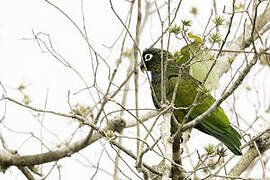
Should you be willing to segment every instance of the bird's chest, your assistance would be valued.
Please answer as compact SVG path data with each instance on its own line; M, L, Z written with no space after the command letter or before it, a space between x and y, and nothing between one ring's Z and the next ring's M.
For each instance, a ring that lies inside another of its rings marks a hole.
M161 108L157 105L160 103L157 103L162 101L161 100L162 95L161 91L162 93L161 86L161 73L151 73L151 83L153 90L151 91L152 93L152 97L154 104L156 108ZM167 86L165 85L165 92L166 98L169 98L168 92L168 88L166 88ZM167 82L169 81L166 78ZM159 101L157 102L155 101Z

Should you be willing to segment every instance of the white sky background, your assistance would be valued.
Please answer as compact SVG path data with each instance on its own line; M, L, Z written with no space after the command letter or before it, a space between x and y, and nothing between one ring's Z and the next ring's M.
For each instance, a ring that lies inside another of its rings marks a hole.
M47 53L42 53L36 42L32 40L21 40L25 38L33 38L32 29L35 33L42 32L49 34L55 48L77 71L81 73L90 85L93 80L91 69L91 60L87 46L82 37L70 22L54 8L50 6L44 1L30 0L24 1L9 0L1 3L0 10L0 80L6 88L9 96L20 101L23 96L15 89L22 83L28 85L26 91L32 101L31 106L44 108L47 91L48 95L47 109L67 113L69 109L67 102L68 89L73 93L79 91L85 87L80 78L73 72ZM102 55L113 70L116 60L119 56L120 40L111 51L102 45L111 45L122 31L123 27L112 12L109 2L104 0L95 1L85 1L84 5L87 31L89 36L89 40L94 49ZM33 116L34 112L29 111L14 104L8 102L6 117L4 124L16 131L40 133L38 121ZM211 1L192 1L183 1L178 18L175 22L179 23L181 19L192 18L189 12L192 6L197 7L199 14L193 22L192 32L201 34L208 19L212 5ZM68 137L77 126L76 122L47 114L44 118L44 124L52 131L56 133L59 139L49 134L47 143L53 148ZM79 175L83 179L89 179L94 172L95 168L89 168L89 163L78 155L58 161L63 167L61 171L61 177L66 180L73 179ZM141 38L140 49L142 50L152 44L153 40L159 36L160 28L157 13L150 18ZM73 19L81 27L82 23L80 1L76 0L53 1ZM140 95L139 102L141 108L153 108L149 87L144 74L140 73ZM203 153L203 146L210 142L218 144L216 140L194 130L189 143L192 152L196 148ZM1 131L11 149L18 149L30 135L15 134L0 126ZM91 162L96 165L102 149L98 141L96 145L92 145L82 151ZM23 147L18 150L20 154L40 153L40 147L36 141L32 139L25 143ZM113 0L115 8L121 19L125 20L129 4L122 0ZM93 105L85 91L75 96L71 95L71 104L82 103L89 105ZM12 168L4 174L0 174L0 179L14 180L19 179L25 179L18 170ZM99 69L98 84L104 92L107 79L107 68L101 64L104 69L104 73ZM113 164L104 152L100 167L113 173ZM119 69L117 77L120 81L116 81L120 84L124 78L123 76L128 66L127 62L123 62ZM171 52L184 46L179 41L172 41ZM127 107L134 107L134 93L131 89ZM111 178L99 170L95 179ZM47 179L58 179L58 173L55 169ZM251 114L246 113L247 118L253 115L252 106L244 106ZM126 135L135 136L134 129L126 129ZM4 102L0 102L0 116L3 112ZM135 142L126 145L130 149L135 146ZM222 104L226 111L230 109L226 106L229 102ZM219 10L223 9L223 2L219 2ZM115 105L111 104L111 109L120 110ZM83 137L84 133L80 132L75 138ZM78 159L88 166L83 166L76 160ZM121 103L121 95L116 98ZM247 101L243 99L243 104L248 105ZM110 146L106 146L107 150L111 152ZM134 176L128 169L127 174ZM154 133L158 136L159 128ZM111 153L112 159L115 153ZM195 137L200 138L198 142Z

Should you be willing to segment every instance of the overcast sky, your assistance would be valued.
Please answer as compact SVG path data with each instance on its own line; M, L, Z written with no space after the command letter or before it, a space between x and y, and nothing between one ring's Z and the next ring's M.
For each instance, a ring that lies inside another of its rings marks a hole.
M61 14L54 8L41 0L30 0L26 1L10 0L1 3L0 10L0 80L7 89L8 96L18 100L22 100L22 95L15 89L22 83L27 85L26 93L29 94L32 102L31 105L43 108L45 103L46 95L48 100L47 105L48 109L67 113L69 109L67 102L68 91L74 93L84 88L85 84L81 80L75 73L47 53L43 53L37 42L33 40L33 32L36 33L42 32L50 35L54 47L77 71L81 73L89 84L93 81L92 73L88 73L91 69L88 47L82 37L68 19ZM86 26L90 42L96 51L103 55L109 65L114 68L116 59L119 55L120 42L111 51L103 46L110 46L121 33L123 28L119 21L112 12L109 2L104 0L93 0L91 1L85 1L84 8L85 10ZM10 103L8 103L7 114L4 124L16 131L40 133L37 127L41 126L33 117L34 113ZM48 136L48 144L52 147L57 147L58 143L65 140L70 134L69 133L77 127L77 123L67 119L46 115L44 120L46 125L50 130L55 132L57 136ZM202 2L193 0L188 2L184 1L179 15L178 22L183 19L192 17L189 12L192 6L198 7L199 15L194 21L192 28L193 33L202 33L203 29L207 22L212 6L211 1ZM69 180L73 179L79 175L84 179L88 179L96 169L89 169L89 162L84 157L77 155L60 161L64 168L61 173L62 179ZM81 27L82 23L80 1L76 0L69 0L67 1L53 1L62 9ZM146 27L141 39L140 46L141 50L149 46L158 35L160 28L158 21L158 17L154 16L150 20ZM140 85L141 89L140 103L141 107L148 108L153 108L153 106L146 76L140 73ZM6 141L11 148L17 149L27 139L27 135L14 134L3 128L1 130L6 137ZM96 146L87 148L82 151L96 166L102 149L101 143L98 141ZM200 150L210 141L218 144L216 140L200 133L200 142L192 139L189 143L194 145L193 152L196 148ZM124 21L129 4L123 0L114 1L115 9ZM14 180L17 179L26 179L14 168L12 168L4 174L0 174L0 179ZM71 97L71 103L75 104L79 102L91 105L85 92ZM21 150L22 154L33 153L39 153L41 148L31 147L33 142L25 143ZM113 168L113 163L107 156L104 157L100 167L112 172ZM103 75L101 69L99 77L100 88L106 88L101 84L107 79L106 70ZM126 72L128 64L125 62L120 66L118 78L123 79L120 74ZM171 51L179 49L183 44L172 43ZM112 177L101 172L97 174L96 179ZM52 175L47 179L55 179L59 176L55 169ZM3 113L4 104L0 103L0 114ZM125 132L130 135L135 132L129 129ZM48 42L47 35L42 35L43 40ZM74 166L81 167L74 173ZM223 4L219 4L218 9L223 9ZM135 101L131 97L130 106ZM194 131L194 136L198 135L198 131ZM127 145L132 147L135 143L133 144ZM83 131L80 136L83 137ZM108 145L108 151L111 151ZM76 138L80 138L79 134ZM86 166L82 166L85 162ZM128 174L132 174L129 170Z

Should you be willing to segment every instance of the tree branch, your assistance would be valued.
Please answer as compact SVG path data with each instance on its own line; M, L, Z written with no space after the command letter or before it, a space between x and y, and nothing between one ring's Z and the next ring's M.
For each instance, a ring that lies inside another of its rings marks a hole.
M234 176L240 176L252 163L259 155L259 152L262 154L270 148L270 129L267 130L260 138L255 141L258 147L259 151L260 152L257 151L256 146L252 145L248 150L235 165L229 172L229 175Z
M165 151L165 155L166 159L165 160L164 169L162 177L162 180L168 180L170 176L171 173L172 163L171 163L173 159L172 157L173 155L172 142L171 142L172 140L170 136L171 122L171 118L172 112L169 111L163 115L164 119L162 123L161 130L161 134L164 146Z
M252 32L254 25L252 21L248 26L247 24L247 29L235 39L234 39L231 41L226 43L226 49L234 50L237 51L241 51L245 49L251 45L252 43L251 39L252 39L251 31ZM258 33L267 25L270 20L270 6L267 6L261 15L259 16L258 17L256 21L256 32L253 38L255 40L254 41L258 39L259 38ZM220 57L217 69L218 69L218 76L221 77L224 73L228 71L231 65L231 62L228 61L233 58L235 58L241 53L236 52L238 53L232 54L225 54L224 56ZM265 30L265 32L261 32L261 35L266 32ZM243 39L245 40L243 43ZM228 58L231 57L233 57L232 58Z

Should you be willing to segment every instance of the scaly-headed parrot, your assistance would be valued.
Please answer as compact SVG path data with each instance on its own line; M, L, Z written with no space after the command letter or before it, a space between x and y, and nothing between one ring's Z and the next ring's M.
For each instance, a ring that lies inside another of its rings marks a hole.
M236 155L242 155L241 148L240 150L241 142L240 141L241 137L239 133L230 125L228 118L222 108L219 107L207 117L200 122L195 128L203 132L216 138L223 143ZM193 103L196 96L201 87L202 83L198 80L194 78L185 70L180 71L181 75L179 81L176 92L176 96L174 104L176 108L173 113L177 120L180 124L189 110L189 108ZM154 104L156 108L160 108L159 103L161 100L161 50L156 48L148 48L150 49L145 49L142 55L144 63L141 63L140 70L146 70L151 72L151 84L153 88L154 92L152 90L152 97ZM179 69L181 65L178 64L176 60L172 59L172 55L167 51L163 50L163 62L165 62L167 58L167 69L164 78L166 78L166 96L167 100L171 101L176 84L179 77ZM216 100L211 96L209 92L202 91L198 101L197 106L195 106L190 115L187 122L191 121L206 111ZM155 99L157 99L157 103Z

